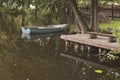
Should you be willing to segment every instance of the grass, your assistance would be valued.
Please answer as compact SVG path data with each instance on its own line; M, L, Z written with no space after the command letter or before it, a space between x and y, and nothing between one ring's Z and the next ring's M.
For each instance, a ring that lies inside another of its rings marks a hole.
M111 20L111 22L109 23L101 23L99 26L101 31L103 31L107 29L108 28L120 29L120 21L118 20Z
M117 42L119 42L120 45L120 19L116 20L111 20L111 22L109 23L102 23L98 26L100 27L100 32L104 32L102 33L106 32L104 33L110 33L108 32L112 33L112 35L116 36ZM111 30L107 28L111 28L115 30L113 30L109 31Z

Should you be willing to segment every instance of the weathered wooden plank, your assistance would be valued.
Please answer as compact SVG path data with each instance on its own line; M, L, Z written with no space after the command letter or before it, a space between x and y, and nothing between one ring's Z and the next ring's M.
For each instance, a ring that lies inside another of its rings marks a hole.
M73 35L63 35L62 34L61 39L65 40L79 43L92 46L98 47L111 50L119 50L120 47L118 43L117 42L111 43L107 41L108 39L108 37L102 36L98 36L98 38L96 39L91 39L89 38L89 34L77 34Z
M88 34L93 34L102 36L111 37L116 37L111 34L107 34L95 32L88 32Z

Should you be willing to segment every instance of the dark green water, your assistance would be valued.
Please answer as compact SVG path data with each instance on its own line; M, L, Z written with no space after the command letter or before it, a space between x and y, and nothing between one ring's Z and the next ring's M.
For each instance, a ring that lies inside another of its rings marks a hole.
M91 55L95 53L89 53L89 57L88 58L88 53L84 52L78 54L70 48L66 48L70 50L66 51L65 42L60 39L59 36L50 36L52 35L47 36L43 36L39 35L39 39L38 36L31 37L31 40L23 39L19 39L14 43L16 44L11 44L16 46L16 48L7 48L3 46L0 46L2 48L0 52L0 80L120 80L120 70L117 68L120 68L120 66L119 62L117 63L110 63L112 62L106 63L100 62L98 57Z

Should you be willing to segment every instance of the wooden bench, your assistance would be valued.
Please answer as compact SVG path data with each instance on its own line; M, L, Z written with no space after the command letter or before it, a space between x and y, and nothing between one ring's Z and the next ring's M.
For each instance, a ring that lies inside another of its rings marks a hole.
M95 32L88 32L86 33L90 34L90 39L96 39L97 37L97 35L102 36L109 37L108 40L110 42L116 42L116 37L111 34L107 34Z

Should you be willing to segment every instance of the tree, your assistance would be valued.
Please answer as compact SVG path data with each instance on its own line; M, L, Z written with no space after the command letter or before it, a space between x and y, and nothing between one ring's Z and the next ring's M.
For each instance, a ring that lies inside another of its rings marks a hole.
M34 25L39 25L42 23L38 24L39 22L43 22L45 24L52 24L65 23L69 23L73 22L74 17L75 18L78 24L78 26L82 33L88 32L89 28L85 21L83 16L82 15L81 9L80 11L78 8L77 1L80 1L78 0L58 0L60 1L56 0L1 0L0 3L0 8L4 9L6 13L11 15L15 17L19 15L23 15L24 18L27 17L24 15L30 15L34 17L35 18L30 18L34 20L32 21ZM98 28L98 24L97 20L98 12L97 14L98 8L97 10L98 4L98 0L92 0L91 1L94 1L95 4L92 4L92 7L95 8L91 10L93 10L92 17L92 24L91 22L92 26L91 27L92 31L96 31ZM35 6L35 8L33 9L30 8L30 4L31 5ZM99 0L102 1L113 1L111 0ZM90 0L85 0L86 1L90 1ZM116 0L114 1L118 1L120 0ZM23 19L23 20L25 23L24 19Z
M72 9L74 15L79 27L80 28L82 33L86 33L89 28L88 27L83 17L81 12L79 11L81 10L78 10L77 4L76 0L71 0L70 5Z

